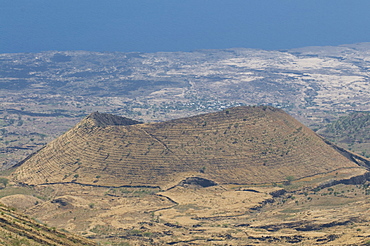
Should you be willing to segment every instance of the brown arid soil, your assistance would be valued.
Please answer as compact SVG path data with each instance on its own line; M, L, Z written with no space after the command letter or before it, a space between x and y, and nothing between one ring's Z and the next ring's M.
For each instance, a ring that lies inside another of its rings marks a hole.
M39 223L32 219L15 211L15 207L8 207L0 204L0 245L21 245L44 246L44 245L51 246L79 246L88 245L92 246L97 244L82 237L73 235L69 233L58 230L54 227L48 227ZM29 199L21 199L27 201L34 198L30 197ZM16 194L13 199L20 198ZM16 204L23 204L21 202ZM9 202L12 199L8 199Z
M369 198L370 193L368 168L369 160L337 147L323 139L281 110L270 107L234 107L220 112L159 123L144 124L124 118L98 113L91 114L73 128L18 165L13 172L2 176L9 178L9 183L0 188L0 202L15 207L21 212L51 226L76 233L103 245L362 245L370 245L370 223L367 212L370 207Z

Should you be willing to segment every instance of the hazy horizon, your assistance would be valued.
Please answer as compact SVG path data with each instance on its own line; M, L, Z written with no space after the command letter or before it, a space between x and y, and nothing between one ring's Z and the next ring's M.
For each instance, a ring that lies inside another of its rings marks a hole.
M257 1L233 0L229 1L213 0L189 0L183 1L163 0L159 1L145 0L130 1L126 0L112 0L108 2L99 0L59 1L33 0L0 0L0 53L40 52L52 50L65 51L74 50L136 52L157 52L190 51L202 49L249 48L269 50L289 49L311 46L333 46L366 42L370 42L370 32L368 32L370 1L326 0L328 1L309 0L296 1L290 0L269 0Z

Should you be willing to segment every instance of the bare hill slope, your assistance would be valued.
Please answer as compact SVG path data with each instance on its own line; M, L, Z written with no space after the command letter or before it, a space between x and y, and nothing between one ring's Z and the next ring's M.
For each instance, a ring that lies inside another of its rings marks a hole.
M158 186L162 188L168 188L190 177L202 178L208 180L205 185L220 184L259 184L285 181L289 175L297 179L341 169L358 167L358 164L345 157L312 131L283 111L272 107L260 106L262 107L237 107L218 112L158 123L144 124L124 118L97 113L90 115L74 127L23 162L13 174L13 180L30 185L73 182L82 184L106 186Z
M57 246L77 246L88 245L92 246L97 244L82 237L59 231L54 228L50 228L44 225L38 223L24 215L14 211L14 209L9 208L0 204L0 245L31 245L36 246L40 245Z

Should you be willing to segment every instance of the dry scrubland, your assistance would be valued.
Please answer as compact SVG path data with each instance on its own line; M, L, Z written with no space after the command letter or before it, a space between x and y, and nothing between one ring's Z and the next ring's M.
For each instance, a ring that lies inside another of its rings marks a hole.
M370 142L369 144L370 136L370 112L358 111L360 112L353 112L345 116L341 117L337 120L329 124L324 128L320 129L317 133L329 140L335 143L344 148L360 153L368 158L370 157Z
M29 206L22 211L52 226L64 229L92 239L102 245L297 245L365 245L370 239L369 222L367 212L370 208L368 200L368 185L340 184L325 188L312 190L311 187L320 184L322 176L317 178L282 186L289 191L277 197L272 195L281 187L240 186L230 185L206 187L195 186L179 187L166 191L138 188L116 188L88 187L75 184L63 185L53 185L34 188L34 194L42 194L44 189L53 190L53 198ZM342 173L332 173L323 178L338 178ZM8 201L13 197L8 197Z
M332 145L279 109L262 106L258 107L236 107L219 112L158 123L144 124L130 119L99 113L91 114L67 132L18 165L8 177L10 181L0 189L0 202L15 207L22 212L52 226L79 234L103 245L322 245L370 245L369 219L367 215L370 191L368 182L367 159Z

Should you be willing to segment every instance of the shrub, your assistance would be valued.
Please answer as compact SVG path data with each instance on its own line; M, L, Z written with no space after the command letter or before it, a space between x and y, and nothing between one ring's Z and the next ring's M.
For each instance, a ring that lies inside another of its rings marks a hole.
M287 176L286 179L285 183L286 185L290 185L293 180L295 180L294 176Z
M4 187L6 187L8 183L8 179L4 178L0 178L0 184L3 184Z

